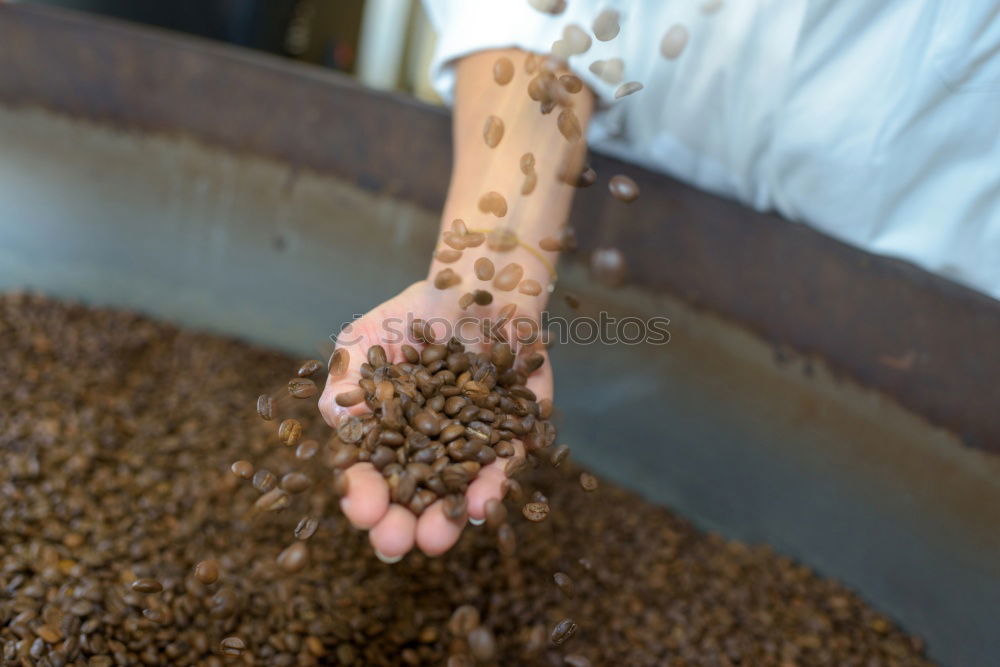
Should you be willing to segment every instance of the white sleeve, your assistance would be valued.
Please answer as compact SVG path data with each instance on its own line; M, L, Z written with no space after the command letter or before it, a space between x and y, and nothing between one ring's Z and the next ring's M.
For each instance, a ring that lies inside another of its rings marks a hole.
M562 14L554 16L540 12L529 5L528 0L423 0L424 6L437 34L438 40L430 71L431 81L437 93L450 105L453 101L453 91L455 82L454 65L457 59L476 51L513 47L539 53L549 53L553 42L560 38L564 27L575 22L589 34L593 19L604 5L612 4L605 0L572 0ZM595 59L616 56L614 42L601 43L596 41L588 52L571 58L569 67L601 96L613 97L613 91L590 72L587 65Z

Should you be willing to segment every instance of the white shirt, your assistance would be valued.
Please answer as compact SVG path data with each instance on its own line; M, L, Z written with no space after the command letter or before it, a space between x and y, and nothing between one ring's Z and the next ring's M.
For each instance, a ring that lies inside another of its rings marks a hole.
M540 13L523 0L423 0L439 36L431 77L439 93L450 102L456 58L478 50L513 46L546 53L568 23L587 29L605 6L620 11L621 34L569 59L571 68L597 93L601 102L588 134L591 147L662 172L701 188L812 225L837 238L873 252L905 259L1000 299L1000 3L990 0L727 0L718 11L706 15L699 10L704 0L567 0L568 8L559 17ZM591 62L614 57L625 60L624 81L641 81L645 89L615 102L614 88L588 71ZM681 56L669 61L660 55L660 39L677 22L686 26L691 36Z

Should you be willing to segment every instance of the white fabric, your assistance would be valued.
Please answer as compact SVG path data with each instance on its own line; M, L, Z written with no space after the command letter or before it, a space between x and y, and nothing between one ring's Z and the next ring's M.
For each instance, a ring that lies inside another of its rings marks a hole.
M725 0L721 10L707 16L699 10L703 0L568 0L568 10L556 17L538 13L524 0L423 0L440 37L431 73L436 88L447 101L451 99L454 60L476 50L513 46L545 53L567 24L576 23L587 29L603 7L621 11L621 34L569 60L572 67L602 99L588 138L594 148L672 175L693 185L816 227L833 236L873 252L900 257L1000 299L1000 2L985 0ZM641 81L645 89L614 102L614 87L600 81L587 69L591 61L620 56L625 62L625 80ZM662 34L677 22L689 28L690 40L680 57L669 62L658 53Z

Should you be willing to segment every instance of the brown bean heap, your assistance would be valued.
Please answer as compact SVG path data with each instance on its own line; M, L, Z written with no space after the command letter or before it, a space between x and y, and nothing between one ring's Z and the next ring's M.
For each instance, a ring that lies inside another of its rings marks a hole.
M926 664L919 644L843 587L767 550L702 534L677 517L602 479L597 491L584 492L572 462L529 470L509 484L506 505L491 505L492 524L465 530L456 547L438 559L415 552L391 567L373 558L366 533L353 529L339 513L332 484L323 478L329 429L315 418L314 403L288 397L283 382L298 360L227 339L189 332L120 311L87 309L34 296L0 295L0 369L0 442L0 665L361 665L472 664L475 658L502 665L803 664ZM280 514L252 512L260 493L228 467L239 459L282 480L290 471L310 474L315 483ZM522 518L520 506L540 489L553 513L537 525ZM289 418L301 420L304 434L295 449L275 443L276 423ZM261 386L275 394L275 421L263 422L252 407ZM565 618L578 626L560 649L549 638ZM302 570L288 575L276 560L297 539L307 546L285 553L284 565ZM556 572L572 579L573 599L553 580ZM517 550L505 558L496 549L500 535ZM454 612L465 605L467 621L448 626Z
M418 353L412 346L403 346L407 360L389 364L382 346L373 346L368 353L369 362L362 365L359 385L371 414L351 417L338 428L331 460L335 467L343 469L363 460L372 463L388 481L392 501L410 508L417 516L438 497L452 498L449 505L455 518L464 520L464 506L456 505L481 468L513 452L512 441L521 439L529 456L546 458L557 434L550 420L543 418L535 394L525 386L528 377L545 359L536 352L526 353L516 360L509 344L502 341L495 343L490 354L469 352L454 338L448 344L432 343ZM491 293L477 289L473 296L480 306L493 301Z

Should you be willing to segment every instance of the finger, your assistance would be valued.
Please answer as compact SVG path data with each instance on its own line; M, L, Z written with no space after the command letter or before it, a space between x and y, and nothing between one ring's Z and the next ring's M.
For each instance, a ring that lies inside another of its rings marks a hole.
M389 488L382 476L369 462L353 464L345 473L348 481L348 493L340 501L341 509L350 522L357 528L367 530L376 525L386 514L389 504Z
M452 521L445 517L443 510L443 500L438 500L426 509L417 522L416 537L417 546L428 556L437 556L449 550L457 541L464 525L464 521L460 522Z
M471 483L467 492L467 506L470 519L480 524L485 518L485 505L491 499L501 499L503 495L502 486L507 477L505 471L506 465L510 457L506 458L499 458L480 470L475 480ZM516 456L524 456L524 448L521 440L513 440L512 443L515 448Z
M331 371L327 378L325 387L318 403L320 411L325 421L333 428L338 428L346 418L352 415L360 415L368 412L368 407L363 400L352 406L342 406L337 401L337 396L359 389L358 383L361 378L361 365L367 361L367 345L363 337L362 326L354 327L355 322L342 333L330 364ZM346 364L341 357L347 354ZM346 344L341 344L342 339Z
M369 539L379 559L387 563L394 563L403 558L414 546L416 535L417 518L409 509L397 504L391 504L382 519L369 531Z

